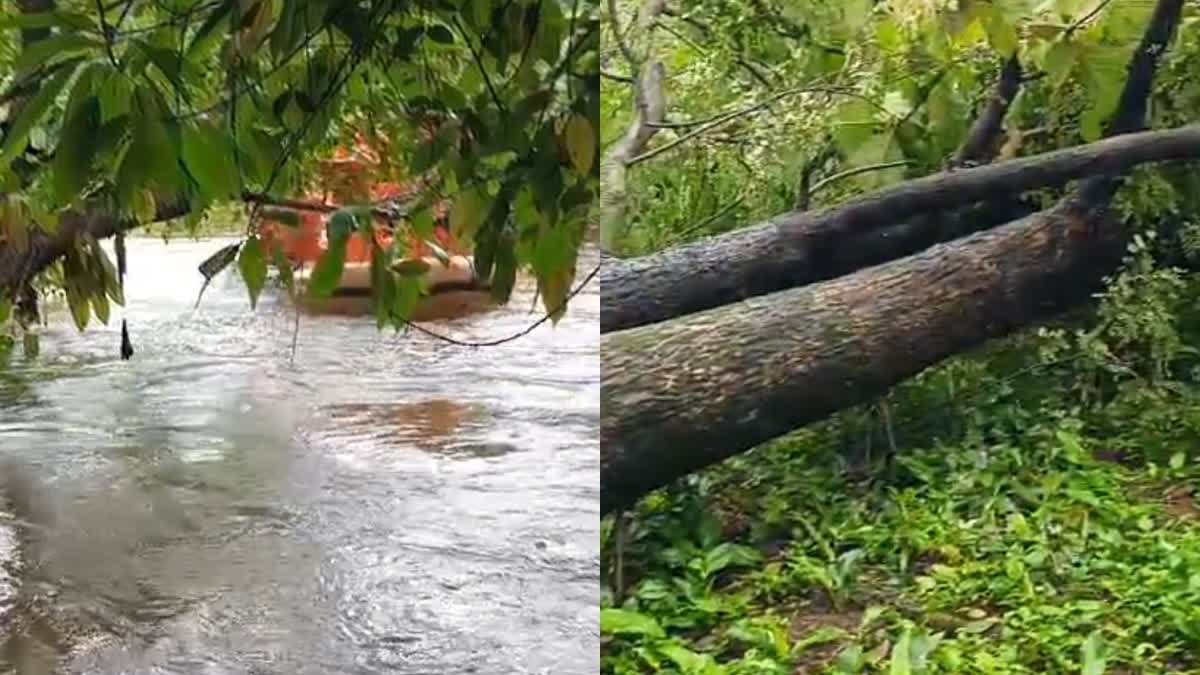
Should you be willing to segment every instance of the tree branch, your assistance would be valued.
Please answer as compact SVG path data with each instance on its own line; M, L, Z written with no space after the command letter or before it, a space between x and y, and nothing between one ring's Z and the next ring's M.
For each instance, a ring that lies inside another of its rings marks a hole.
M640 153L647 143L660 130L650 125L664 121L666 107L664 90L665 70L661 62L648 57L652 52L650 32L658 16L665 8L665 0L644 0L640 13L639 24L645 34L647 59L643 62L620 36L620 29L615 12L615 0L609 0L609 14L618 45L630 64L632 71L638 74L634 89L635 117L624 137L606 153L601 163L602 183L599 224L601 247L609 251L619 237L624 224L626 207L626 174L630 159Z
M602 333L651 323L811 282L815 261L841 241L931 210L949 210L978 201L1063 183L1094 174L1119 173L1141 163L1200 158L1200 124L1172 130L1127 134L1090 144L975 168L940 173L891 186L819 213L790 212L767 222L699 242L674 247L641 258L611 262L602 272Z

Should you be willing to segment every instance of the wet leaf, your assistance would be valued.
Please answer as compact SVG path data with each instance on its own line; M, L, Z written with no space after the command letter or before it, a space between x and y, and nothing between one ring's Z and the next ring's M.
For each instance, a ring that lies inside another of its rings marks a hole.
M284 253L281 243L277 239L272 246L273 261L279 273L280 280L289 293L294 295L295 291L294 271L291 262Z
M245 283L249 294L252 309L256 308L258 299L265 284L267 276L267 262L261 241L255 236L250 236L241 248L238 260L238 268Z
M345 231L341 236L330 239L328 248L317 261L311 274L308 285L307 292L312 298L327 298L331 296L340 282L344 270L346 251L350 233Z
M215 276L225 269L236 259L242 243L238 242L224 247L202 262L198 269L205 280L197 298L196 306L198 306L205 290Z
M574 277L574 270L559 270L553 274L540 278L539 283L543 305L547 313L551 318L552 323L557 324L565 314L569 295Z

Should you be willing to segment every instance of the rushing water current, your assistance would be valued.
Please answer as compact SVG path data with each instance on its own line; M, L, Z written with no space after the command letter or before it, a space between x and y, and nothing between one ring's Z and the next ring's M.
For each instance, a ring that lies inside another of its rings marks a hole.
M499 347L472 349L449 345L418 333L378 332L373 318L301 316L292 356L296 314L283 296L267 290L254 312L235 272L222 273L194 309L202 280L196 266L227 241L130 240L125 309L115 307L108 327L94 325L81 335L59 310L41 338L41 356L30 362L17 353L0 371L0 488L7 511L0 513L0 673L185 673L202 675L598 673L599 537L599 295L595 281L574 299L566 318ZM508 335L532 323L533 288L524 284L505 309L426 327L466 340ZM119 359L120 318L127 318L135 354L130 362ZM597 253L581 255L579 280L597 263Z

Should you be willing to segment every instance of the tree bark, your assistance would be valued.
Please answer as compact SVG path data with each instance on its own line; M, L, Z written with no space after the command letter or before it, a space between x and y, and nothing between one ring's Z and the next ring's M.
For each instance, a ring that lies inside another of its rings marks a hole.
M994 156L996 142L1002 134L1004 119L1020 88L1022 71L1018 57L1015 53L1006 60L997 83L982 112L974 123L952 159L954 164L961 166L974 162L986 162Z
M604 513L628 505L642 495L670 481L875 396L940 360L1059 312L1089 296L1120 261L1125 241L1122 228L1103 212L1084 212L1073 204L928 249L920 254L829 281L758 297L675 320L604 335L601 339L601 500Z
M853 271L830 269L827 261L833 251L864 234L932 210L948 210L999 196L1054 185L1094 174L1118 174L1141 163L1200 157L1200 124L1177 129L1129 134L1090 144L980 167L946 172L902 183L821 213L792 212L756 226L634 259L613 261L602 270L602 334L657 322Z
M645 0L641 3L635 33L634 45L628 43L616 18L616 3L609 0L609 14L613 27L614 40L634 73L633 84L634 119L624 135L604 156L601 169L602 183L598 224L602 250L611 250L623 231L627 203L626 188L626 175L630 161L637 156L660 130L657 125L665 120L665 70L661 61L653 59L653 30L658 17L666 8L666 0Z

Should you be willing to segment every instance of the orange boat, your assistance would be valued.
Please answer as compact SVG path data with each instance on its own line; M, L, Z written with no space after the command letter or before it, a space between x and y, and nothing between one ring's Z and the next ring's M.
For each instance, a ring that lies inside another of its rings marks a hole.
M470 252L452 236L447 225L445 204L435 206L434 240L442 255L436 255L433 246L414 237L408 242L406 259L422 259L429 270L425 273L427 293L417 305L412 320L421 321L455 318L488 310L495 306L487 282L477 277ZM375 180L380 163L379 154L359 135L354 152L339 148L334 157L322 162L320 193L306 195L303 200L322 208L335 208L341 205L371 203L414 196L420 188ZM371 242L360 232L355 232L348 241L345 268L338 287L329 299L317 300L299 295L301 307L310 312L358 315L372 313L370 268ZM314 210L301 212L296 227L264 218L258 234L269 250L278 240L285 256L298 267L297 280L302 284L306 282L313 266L327 248L326 226L327 214ZM374 225L375 243L384 248L393 246L394 234L381 220Z

